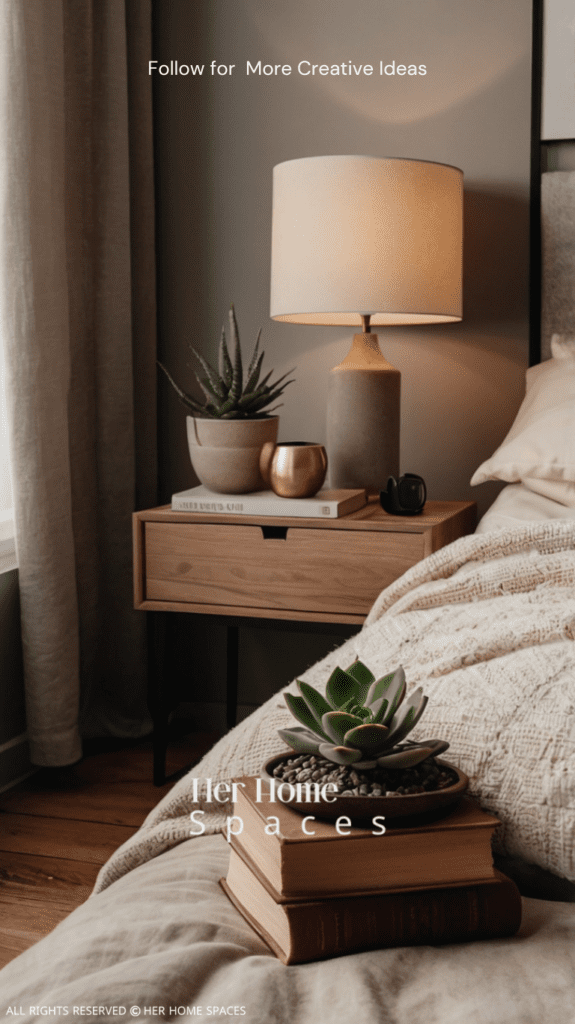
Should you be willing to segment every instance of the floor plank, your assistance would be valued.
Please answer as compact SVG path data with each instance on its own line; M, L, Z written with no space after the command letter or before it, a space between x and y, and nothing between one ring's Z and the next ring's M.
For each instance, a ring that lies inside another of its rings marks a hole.
M5 962L22 952L49 932L78 906L87 899L91 890L89 886L71 886L66 888L45 886L32 886L15 882L1 882L0 887L0 918L2 922L2 936L0 940L0 956L6 957Z
M45 935L88 897L101 867L115 849L134 833L147 815L173 785L173 780L162 787L154 787L152 781L152 743L148 739L122 747L118 742L109 745L113 748L89 752L79 764L55 773L40 772L0 796L0 968ZM175 774L198 761L219 737L214 733L199 733L172 738L166 762L167 775Z
M4 852L19 852L91 863L102 864L119 846L133 835L137 828L86 821L82 818L73 820L15 814L0 811L0 855ZM81 807L78 814L82 814Z
M45 886L31 886L15 882L2 882L0 886L0 911L3 929L16 933L27 933L43 936L89 897L91 890L89 886L71 886L66 888Z
M10 852L0 852L0 882L4 881L21 882L30 886L51 884L64 888L78 886L82 886L92 888L95 883L101 864L43 856L16 851Z
M0 811L43 817L49 804L50 817L68 820L73 815L84 821L138 827L163 795L168 792L171 786L155 787L135 781L117 781L111 783L104 781L89 783L70 791L52 790L35 790L32 783L18 792L8 793L0 799Z

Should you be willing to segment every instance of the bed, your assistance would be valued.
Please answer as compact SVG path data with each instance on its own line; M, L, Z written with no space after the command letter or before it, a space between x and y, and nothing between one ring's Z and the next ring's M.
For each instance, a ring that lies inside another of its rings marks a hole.
M524 893L522 926L514 938L454 945L376 950L285 968L229 902L217 883L226 874L229 848L221 829L232 806L207 803L203 780L226 781L238 775L257 774L265 759L282 747L275 731L289 722L289 714L279 693L229 733L158 804L140 829L103 867L92 896L49 935L0 971L0 1006L6 1018L26 1022L42 1016L91 1017L240 1018L252 1024L338 1023L346 1016L358 1024L502 1024L572 1024L575 1019L575 506L575 339L556 335L549 358L528 371L526 397L513 426L498 451L477 470L473 482L498 478L505 486L473 535L456 541L416 565L379 595L361 632L309 670L303 677L321 689L335 665L348 665L357 655L380 674L403 663L410 689L423 683L430 698L424 732L450 739L450 758L470 776L470 791L503 821L494 838L497 863L517 879ZM191 837L190 812L203 809L204 834ZM192 779L201 780L195 795Z

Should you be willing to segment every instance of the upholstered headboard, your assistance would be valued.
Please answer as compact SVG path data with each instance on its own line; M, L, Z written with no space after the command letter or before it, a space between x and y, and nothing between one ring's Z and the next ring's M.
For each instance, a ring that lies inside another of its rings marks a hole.
M551 171L543 174L541 184L541 251L542 259L541 360L550 358L550 341L553 333L575 334L575 171Z

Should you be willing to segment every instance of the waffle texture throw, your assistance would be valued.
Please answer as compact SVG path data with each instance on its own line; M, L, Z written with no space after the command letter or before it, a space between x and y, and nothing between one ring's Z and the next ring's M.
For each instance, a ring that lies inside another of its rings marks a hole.
M554 521L462 538L418 563L378 596L361 632L301 676L322 691L334 666L348 667L357 656L379 675L403 665L410 690L421 684L431 700L412 738L441 737L451 742L448 758L470 776L470 792L503 821L494 840L497 852L516 856L575 882L575 523ZM284 747L275 731L293 721L279 693L227 734L161 801L137 832L102 868L94 891L100 891L133 868L191 837L190 812L201 808L206 833L221 831L232 806L205 802L204 779L228 781L234 776L257 775L264 761ZM198 801L194 803L193 778L198 779Z

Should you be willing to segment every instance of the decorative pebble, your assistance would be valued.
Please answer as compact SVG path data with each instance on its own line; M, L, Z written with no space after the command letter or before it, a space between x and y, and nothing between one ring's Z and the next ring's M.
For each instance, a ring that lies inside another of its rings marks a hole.
M437 764L433 758L429 758L413 768L390 770L378 766L370 770L358 771L352 766L337 765L318 755L300 755L296 757L289 756L273 769L273 775L278 781L331 783L337 786L338 795L385 796L389 797L401 795L405 793L421 793L445 788L452 785L456 780L455 773Z

